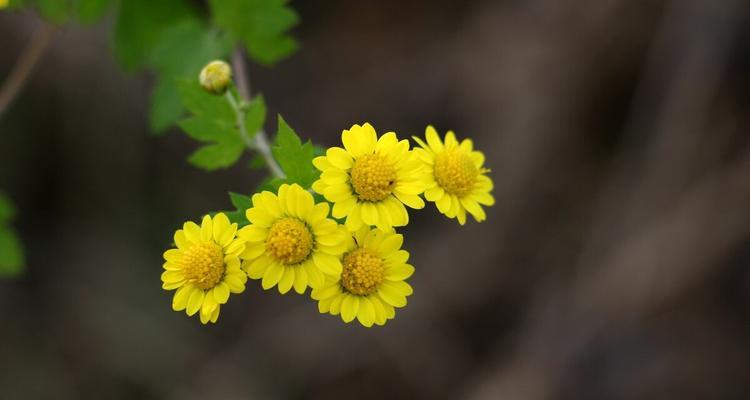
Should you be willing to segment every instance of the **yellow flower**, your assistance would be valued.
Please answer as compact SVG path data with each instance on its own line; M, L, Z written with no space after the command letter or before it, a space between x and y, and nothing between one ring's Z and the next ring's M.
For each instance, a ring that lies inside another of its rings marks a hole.
M177 290L174 295L172 306L175 311L185 310L190 317L200 310L200 321L204 324L217 321L221 305L226 303L230 293L241 293L245 290L246 276L240 267L239 255L244 251L245 245L243 241L236 238L237 224L231 224L224 213L218 213L212 219L208 214L204 217L200 226L191 221L185 223L182 229L175 232L174 241L177 247L166 251L164 255L165 262L163 266L165 270L161 276L163 290Z
M282 184L278 191L278 196L268 191L256 194L252 197L253 207L246 211L246 215L251 224L241 229L239 233L239 237L247 241L247 247L242 255L244 268L251 279L262 279L262 288L269 289L277 284L280 293L284 294L293 287L296 292L302 294L308 286L312 288L320 287L325 281L325 274L340 274L342 268L340 256L346 249L346 231L332 219L328 219L329 207L327 203L315 204L312 195L297 184Z
M408 139L399 141L395 133L389 132L378 138L375 130L368 122L361 126L355 125L341 134L344 148L334 147L328 149L325 156L316 157L312 162L322 173L319 179L313 185L313 189L334 204L331 214L336 218L346 218L345 226L351 231L356 231L363 225L377 226L384 230L396 226L405 226L408 222L408 214L404 205L417 209L424 208L424 201L418 196L424 191L424 185L421 175L422 164L409 147Z
M348 251L342 256L343 271L338 276L329 278L324 286L311 292L311 297L319 302L318 306L321 313L340 314L343 321L348 323L356 318L363 326L370 327L374 324L384 325L387 320L395 317L395 308L404 307L407 303L406 297L412 294L413 290L405 280L413 274L415 268L408 264L409 252L400 249L403 242L403 236L392 230L385 231L363 227L354 234L354 240L349 239Z
M426 165L426 186L424 195L427 200L435 203L439 211L450 218L457 218L461 225L465 224L467 210L479 223L487 218L481 205L492 206L496 202L490 193L493 188L493 181L485 174L490 171L483 167L485 157L481 152L473 150L473 144L470 139L466 139L459 143L452 131L447 132L444 143L432 126L427 126L426 131L426 143L419 138L414 137L421 147L413 150Z
M9 2L9 0L0 0L0 9L6 8L8 6Z

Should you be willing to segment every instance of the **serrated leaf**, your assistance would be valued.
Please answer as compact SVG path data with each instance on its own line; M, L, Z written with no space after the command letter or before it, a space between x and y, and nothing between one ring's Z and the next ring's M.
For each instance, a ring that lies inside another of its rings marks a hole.
M309 140L303 144L298 136L284 120L279 114L278 121L278 131L275 140L275 145L272 149L272 153L286 175L286 181L290 183L297 183L305 188L310 187L317 178L317 173L312 163L313 155L313 145Z
M233 192L229 192L230 200L232 204L237 210L242 211L246 210L252 207L252 201L251 197L237 193Z
M244 149L243 143L239 139L236 141L215 143L201 147L190 156L188 161L195 166L210 171L226 168L234 164L240 157Z
M160 133L173 124L184 112L178 89L177 80L196 80L202 67L210 61L226 57L230 51L231 43L228 38L223 37L212 31L201 22L193 19L185 19L163 31L150 56L148 64L159 72L159 80L152 96L152 102L150 116L150 128L156 133Z
M238 137L239 133L233 125L227 121L214 120L206 117L194 116L183 120L178 123L180 127L187 135L196 140L206 142L216 142L231 141Z
M186 109L195 115L217 120L234 121L235 117L233 109L224 97L210 94L203 90L200 86L197 80L180 80L178 83L179 92L182 103Z
M265 122L267 111L263 96L259 95L252 99L248 106L245 117L245 127L249 137L251 138L255 136L260 129L262 129Z
M21 244L16 235L9 227L0 227L0 277L9 277L17 275L22 272L25 262Z
M153 50L165 29L187 19L197 19L187 2L180 0L122 0L120 4L114 35L114 46L117 57L126 69L132 70L147 64L150 59Z
M292 54L298 47L296 42L287 32L298 23L299 19L295 11L287 5L287 0L210 0L209 4L216 24L232 35L234 39L244 43L251 58L264 65L271 65Z
M95 22L105 14L112 5L112 0L73 0L73 12L77 19L79 21L85 24L89 24Z
M11 201L4 193L0 192L0 224L6 223L12 219L15 215L15 207Z
M237 223L239 228L243 227L249 224L249 222L246 217L244 212L238 211L225 211L224 213L228 218L231 223Z

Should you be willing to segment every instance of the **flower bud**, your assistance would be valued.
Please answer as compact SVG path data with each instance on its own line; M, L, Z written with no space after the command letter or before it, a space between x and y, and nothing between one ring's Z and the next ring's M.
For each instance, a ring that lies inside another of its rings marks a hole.
M219 95L224 94L232 79L232 71L230 65L223 61L217 60L209 63L201 70L199 77L200 84L208 92Z

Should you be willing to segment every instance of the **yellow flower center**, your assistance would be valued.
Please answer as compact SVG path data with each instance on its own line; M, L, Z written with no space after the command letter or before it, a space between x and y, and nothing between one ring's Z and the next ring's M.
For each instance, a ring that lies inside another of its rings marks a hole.
M369 201L379 201L388 197L391 193L395 185L396 173L393 165L387 161L384 157L378 154L369 154L360 157L355 161L350 173L352 185L360 200Z
M271 226L266 242L266 250L276 259L286 265L295 264L305 260L311 253L313 246L313 237L307 226L299 220L288 216L277 221Z
M343 259L343 269L341 277L341 282L344 288L350 293L358 295L369 295L376 291L378 286L384 280L384 267L382 259L369 250L363 248L359 248L345 255Z
M479 171L471 159L468 154L457 149L444 151L436 156L434 167L434 176L439 186L449 193L460 197L469 193L473 187L478 177Z
M224 274L225 270L224 257L222 247L215 243L211 242L196 244L184 251L182 262L184 274L187 281L199 288L204 289L209 289L218 284Z

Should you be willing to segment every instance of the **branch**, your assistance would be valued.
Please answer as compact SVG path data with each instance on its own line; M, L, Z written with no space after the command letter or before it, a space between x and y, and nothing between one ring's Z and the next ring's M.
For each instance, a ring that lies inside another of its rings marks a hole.
M45 23L35 32L29 44L14 66L5 82L0 90L0 118L4 114L20 91L43 54L50 40L55 28L51 25Z
M244 120L244 112L234 99L230 92L227 96L238 117L238 123L241 135L247 146L251 149L259 152L264 159L272 175L278 178L285 178L286 176L281 168L273 156L270 147L270 143L264 130L260 130L255 134L253 143L245 129ZM236 84L241 102L250 102L250 90L249 81L246 72L246 68L243 54L241 50L237 49L233 54L232 61Z

